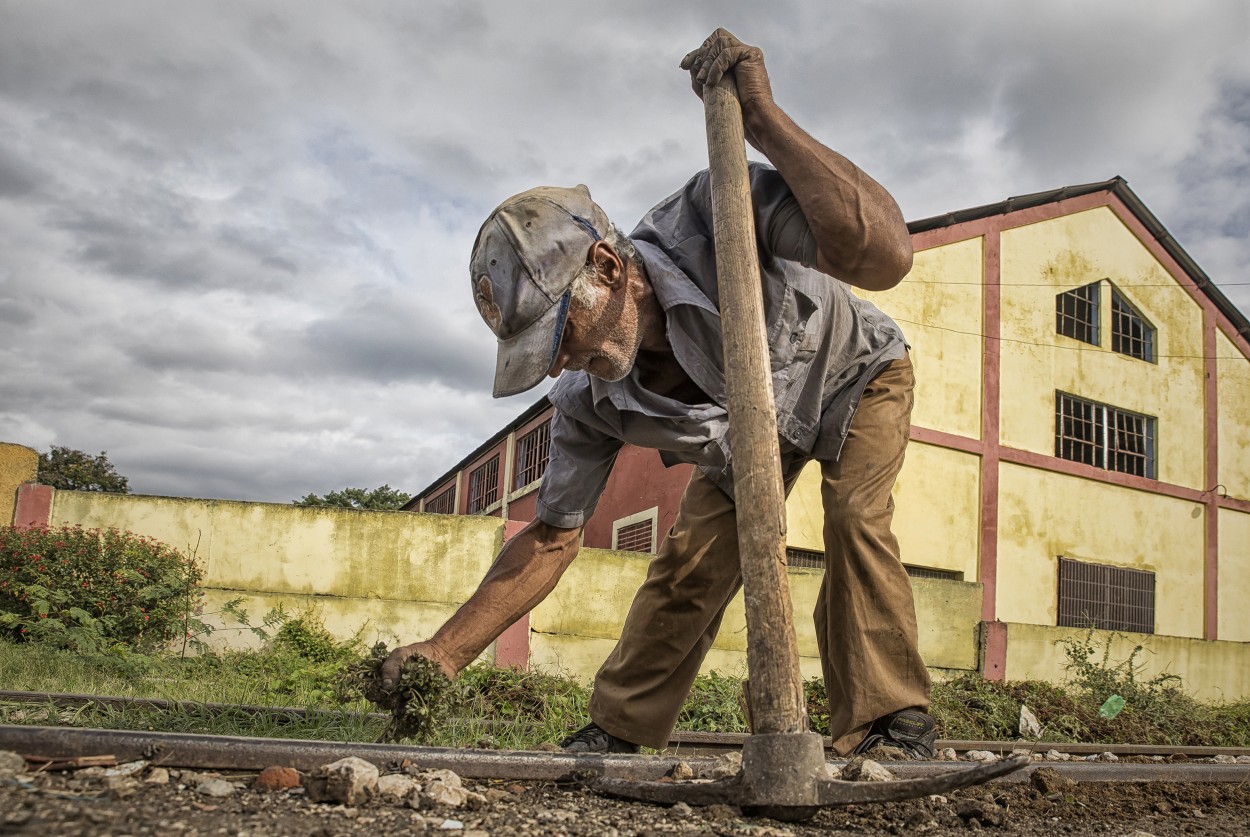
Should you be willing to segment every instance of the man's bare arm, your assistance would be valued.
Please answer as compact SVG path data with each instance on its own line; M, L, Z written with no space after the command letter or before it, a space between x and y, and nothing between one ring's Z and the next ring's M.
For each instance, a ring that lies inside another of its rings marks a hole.
M469 600L428 640L395 649L382 667L383 686L388 688L397 681L402 664L415 653L435 661L448 677L452 677L471 662L508 627L548 596L579 552L582 528L562 529L534 520L506 544Z
M733 72L743 110L745 136L754 147L768 157L789 186L808 221L817 245L816 268L867 291L887 290L897 285L910 269L913 255L911 240L899 207L890 194L851 161L816 140L796 124L774 101L761 49L744 44L725 29L717 29L700 48L684 57L681 67L691 72L693 89L701 95L704 84L716 84L727 70Z

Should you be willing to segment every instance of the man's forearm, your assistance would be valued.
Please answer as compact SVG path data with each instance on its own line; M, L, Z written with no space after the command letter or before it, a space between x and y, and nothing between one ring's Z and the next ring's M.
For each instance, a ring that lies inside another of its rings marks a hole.
M535 520L506 544L474 593L434 635L428 643L438 655L443 666L459 671L471 662L508 627L548 596L579 551L581 529L559 529Z
M744 109L745 130L755 146L768 157L790 187L806 217L818 247L817 268L865 290L885 290L895 286L910 269L912 261L912 245L901 211L890 193L848 159L814 139L770 99L754 101Z

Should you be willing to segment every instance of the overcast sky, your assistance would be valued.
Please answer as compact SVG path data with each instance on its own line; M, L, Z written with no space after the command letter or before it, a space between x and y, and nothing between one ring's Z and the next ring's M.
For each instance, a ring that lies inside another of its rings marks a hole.
M470 245L483 218L503 197L534 185L583 183L624 229L707 162L702 110L677 62L719 24L764 49L778 102L807 130L856 161L894 193L909 220L1119 174L1236 304L1250 306L1250 3L1163 0L987 2L499 2L0 2L0 441L105 451L138 493L280 501L352 486L420 490L546 391L492 401L493 340L472 304L466 275Z

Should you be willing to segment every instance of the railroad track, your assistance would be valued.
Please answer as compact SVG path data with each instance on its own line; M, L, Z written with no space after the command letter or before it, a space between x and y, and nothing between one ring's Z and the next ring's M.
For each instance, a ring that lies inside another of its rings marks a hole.
M429 768L448 768L468 778L563 781L594 776L646 781L666 776L680 760L689 763L711 762L717 754L742 748L746 734L676 733L667 751L655 756L591 756L552 752L479 750L354 743L35 726L0 726L0 748L52 761L114 756L119 762L143 759L172 767L248 771L279 764L305 770L352 754L384 767L408 760ZM1077 781L1250 782L1250 764L1176 763L1116 763L1073 761L1038 763L1004 780L1019 780L1038 767L1051 767ZM68 709L92 705L169 710L180 708L293 718L336 713L326 710L181 702L152 699L52 693L0 691L0 704L51 705ZM963 752L978 750L1007 754L1018 747L1043 752L1053 749L1076 756L1110 752L1120 756L1154 756L1192 760L1221 755L1250 755L1250 748L1178 747L978 741L939 741L937 745ZM950 771L951 762L892 762L887 766L902 779Z

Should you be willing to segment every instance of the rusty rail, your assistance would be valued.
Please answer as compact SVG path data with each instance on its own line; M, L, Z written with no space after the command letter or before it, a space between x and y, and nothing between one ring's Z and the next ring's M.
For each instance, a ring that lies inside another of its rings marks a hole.
M334 710L169 700L150 698L4 690L0 690L0 703L16 703L74 708L97 705L125 708L146 708L161 711L182 711L235 712L251 715L265 715L301 720L309 718L341 716L345 713ZM965 740L939 740L935 743L938 749L951 748L960 753L976 750L984 750L1003 755L1010 754L1015 748L1044 753L1052 749L1075 756L1110 752L1118 756L1182 756L1194 759L1221 755L1250 756L1250 747L1232 747L1052 742ZM678 731L673 733L665 753L676 756L708 756L740 750L749 736L743 733L715 733ZM365 717L383 722L390 718L388 713L370 712ZM830 741L824 741L828 758L837 758L827 751Z
M205 770L258 771L274 764L305 770L348 756L357 756L387 770L408 762L426 769L449 769L466 778L566 782L614 779L648 782L667 776L680 761L690 765L696 774L715 763L715 758L699 757L570 754L561 752L476 750L412 746L72 728L0 725L0 748L43 759L68 759L84 756L113 755L121 762L145 759L164 766ZM1250 782L1250 765L1198 764L1142 764L1071 762L1038 762L994 781L1022 781L1036 768L1049 767L1078 782ZM951 770L951 762L890 762L885 765L900 779L921 779Z

